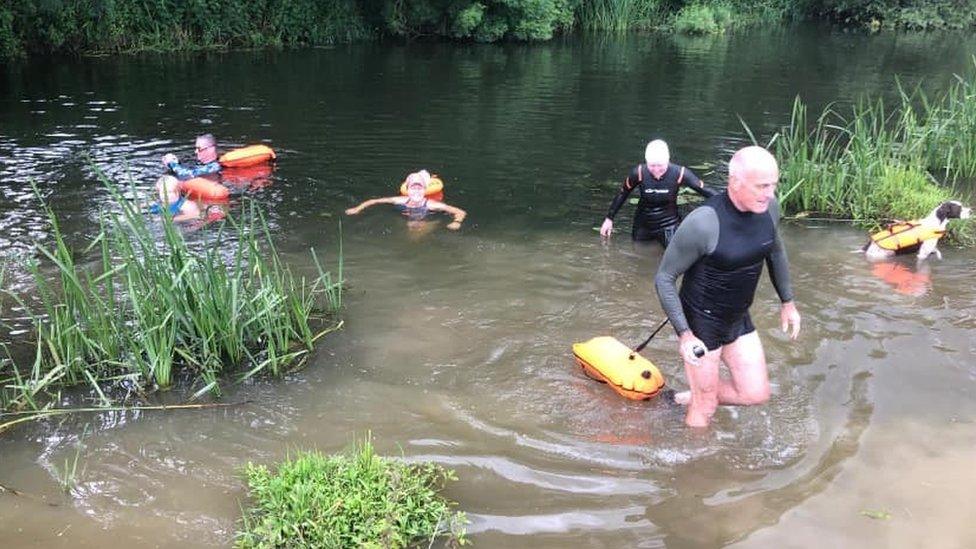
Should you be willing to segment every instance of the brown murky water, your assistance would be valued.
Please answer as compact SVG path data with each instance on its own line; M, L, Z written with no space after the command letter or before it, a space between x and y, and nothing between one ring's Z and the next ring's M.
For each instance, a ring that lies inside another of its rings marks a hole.
M721 162L743 141L736 112L766 136L785 120L795 93L819 104L864 92L889 93L891 74L936 88L967 66L973 39L932 35L869 38L803 29L787 33L750 33L703 41L640 37L571 40L533 47L371 46L293 53L86 60L4 68L0 100L0 148L4 257L13 260L45 232L26 180L36 178L79 240L92 231L103 193L80 155L86 152L115 179L128 172L147 188L161 152L178 147L186 156L201 125L232 144L267 137L282 153L274 184L253 194L267 206L283 250L295 265L308 267L307 248L334 255L340 211L360 199L387 193L403 174L424 165L446 176L449 202L470 210L462 231L409 232L399 215L380 209L342 220L346 273L349 282L344 330L325 339L306 369L281 380L262 380L228 389L225 401L247 403L220 410L99 414L52 420L6 433L0 441L0 482L29 495L0 494L0 534L7 547L217 546L230 544L245 493L239 467L249 461L272 463L298 447L339 451L369 431L380 452L446 464L461 478L446 491L469 516L471 540L482 547L708 547L735 544L752 547L974 547L976 416L976 298L971 281L976 252L950 248L920 271L910 261L877 268L849 251L863 243L864 233L845 226L788 223L783 227L805 329L795 345L779 333L776 295L764 280L752 312L769 358L774 394L768 406L746 409L722 408L707 434L684 429L681 412L660 402L630 403L582 375L571 358L570 343L607 332L636 345L662 316L651 284L661 251L617 237L604 247L594 231L619 179L652 134L666 136L677 161L706 166L707 182L720 183ZM684 386L668 329L645 350L675 388ZM76 487L63 495L56 479L86 428ZM15 321L7 341L22 337Z

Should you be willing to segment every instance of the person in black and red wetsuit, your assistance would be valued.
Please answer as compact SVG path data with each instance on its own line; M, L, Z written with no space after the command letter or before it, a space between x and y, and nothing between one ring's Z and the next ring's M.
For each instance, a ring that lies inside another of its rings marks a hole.
M655 140L648 143L645 152L645 162L632 169L610 206L608 213L600 229L600 235L607 239L613 231L613 219L632 191L637 188L640 195L633 221L632 238L638 241L657 240L666 248L681 220L677 207L677 197L680 186L684 185L707 198L713 196L717 192L704 186L701 180L688 168L671 163L668 146L663 140Z

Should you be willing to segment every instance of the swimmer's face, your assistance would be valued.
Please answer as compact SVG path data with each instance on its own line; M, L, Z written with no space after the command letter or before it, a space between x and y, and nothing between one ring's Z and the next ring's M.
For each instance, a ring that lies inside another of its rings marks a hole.
M410 201L414 203L422 201L424 197L425 193L425 187L421 184L412 184L408 186L407 195Z
M195 145L195 151L198 162L206 164L205 163L213 162L217 157L215 144L207 142L207 140L197 138Z
M740 176L730 176L729 188L733 195L735 204L746 211L754 213L765 213L768 209L769 203L775 196L779 176L778 169L759 169L746 172Z
M664 174L667 170L668 166L668 162L656 161L652 163L647 163L648 170L655 179L660 179Z

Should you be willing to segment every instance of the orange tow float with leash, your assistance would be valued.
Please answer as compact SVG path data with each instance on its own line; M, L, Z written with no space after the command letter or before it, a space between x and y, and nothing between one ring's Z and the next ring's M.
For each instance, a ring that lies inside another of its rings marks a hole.
M602 336L593 338L585 342L573 344L573 353L576 360L588 377L604 383L623 397L633 400L649 400L658 394L665 385L663 375L653 363L639 354L668 322L666 317L645 341L632 350L612 336ZM706 351L699 347L694 350L695 356L702 357Z

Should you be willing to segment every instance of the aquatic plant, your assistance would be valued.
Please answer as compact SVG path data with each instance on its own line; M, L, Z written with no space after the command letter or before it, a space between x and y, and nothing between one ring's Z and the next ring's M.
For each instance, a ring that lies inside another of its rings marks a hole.
M88 427L87 423L85 427L75 444L75 450L73 458L66 457L63 470L54 465L54 473L63 492L68 493L74 490L77 485L79 476L84 474L84 466L79 474L78 465L80 455L84 445L84 440L88 433Z
M576 18L581 28L594 30L625 31L633 28L658 26L664 19L667 13L667 7L663 0L582 0L579 4L576 11Z
M462 527L465 521L463 513L451 511L453 505L437 493L448 480L457 480L453 473L433 463L411 463L377 456L368 438L352 452L328 456L315 452L301 452L287 458L273 471L264 465L248 464L245 468L251 505L244 511L236 541L238 548L305 547L402 547L423 543L428 546L441 537L449 544L463 545L466 541Z
M323 271L313 252L317 274L309 278L296 276L280 259L261 211L249 201L238 218L231 217L217 228L216 241L234 242L232 249L215 246L200 250L189 245L181 229L166 215L158 226L103 179L119 211L103 217L99 231L84 251L72 249L66 243L54 213L45 205L51 229L52 246L40 244L28 267L35 281L38 305L33 308L21 296L3 291L27 311L34 328L35 348L30 366L9 359L0 373L4 408L40 409L63 387L86 383L104 406L112 402L103 387L121 382L140 391L170 388L178 372L198 388L194 396L219 392L222 373L239 371L241 380L263 371L276 375L300 366L318 338L336 328L335 315L341 305L342 266L340 253L338 277Z
M696 2L683 6L673 17L672 26L676 32L687 34L716 34L724 32L733 23L733 9L731 5L719 2L707 3L700 3Z
M943 200L960 197L955 182L976 176L976 74L968 80L960 79L942 96L931 98L919 90L901 92L899 105L889 110L881 100L864 100L854 103L845 115L830 105L812 122L808 120L807 108L799 98L795 100L790 122L773 139L773 148L780 162L781 174L780 200L786 213L810 212L851 219L862 225L873 226L895 219L909 219L923 216ZM958 225L954 231L958 237L967 232Z

